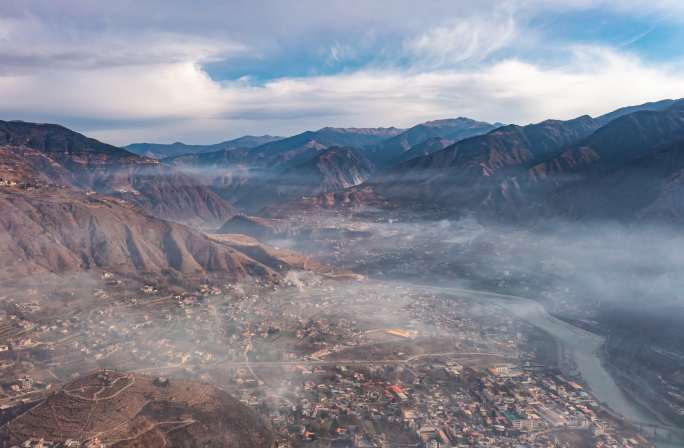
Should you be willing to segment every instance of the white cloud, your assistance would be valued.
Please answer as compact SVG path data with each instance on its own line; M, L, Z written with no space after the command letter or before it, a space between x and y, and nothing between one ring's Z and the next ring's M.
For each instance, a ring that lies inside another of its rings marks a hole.
M112 66L178 63L190 61L207 62L223 59L248 52L249 48L244 44L226 39L216 39L197 34L188 34L166 30L142 29L132 34L126 31L104 28L96 31L89 27L66 27L63 31L32 16L19 18L0 18L0 56L2 63L0 74L33 73L37 71L60 69L95 69Z
M442 67L446 65L452 65L464 62L481 62L494 52L510 45L516 37L517 32L516 21L512 10L508 8L496 9L491 16L457 19L450 25L438 26L408 40L404 45L417 65Z
M409 126L423 120L462 115L493 121L526 123L549 118L565 119L587 113L597 115L621 106L672 97L684 97L684 80L675 69L648 67L638 59L604 48L578 47L570 49L573 56L566 65L546 68L516 59L509 59L488 66L466 70L447 70L419 73L390 70L364 70L342 75L278 79L262 85L251 84L247 81L220 83L211 80L196 63L182 63L102 68L97 70L52 72L43 74L0 78L0 94L3 98L2 109L16 111L18 115L41 114L48 116L87 117L94 120L121 120L121 128L94 129L94 135L120 144L139 139L172 141L182 137L206 142L244 133L268 133L287 134L325 125L354 126Z
M684 18L684 2L663 0L610 2L606 0L533 0L433 1L418 9L414 1L398 0L384 6L378 2L331 1L324 9L314 0L289 3L274 1L262 9L240 1L204 9L182 3L173 8L151 2L141 4L136 16L131 15L125 0L97 7L87 0L71 1L58 12L52 2L44 2L39 9L18 1L0 21L0 118L61 122L116 144L142 140L209 142L245 133L288 134L325 125L352 126L409 126L423 120L463 115L485 120L526 123L550 117L568 118L585 113L599 114L620 106L671 97L684 97L684 82L675 67L649 65L628 54L596 46L553 48L553 61L528 59L514 54L537 55L547 49L542 38L526 27L527 20L541 11L562 11L571 8L610 8L631 14L639 11ZM328 76L282 77L259 85L247 77L231 82L216 82L201 68L204 62L240 56L264 59L266 65L275 51L313 47L321 65L342 66L352 59L357 67L362 56L387 50L378 61L370 60L361 69Z
M680 0L571 0L521 0L521 4L543 9L564 8L575 8L588 9L607 8L615 11L629 14L648 15L656 15L669 20L675 20L684 21L684 3Z

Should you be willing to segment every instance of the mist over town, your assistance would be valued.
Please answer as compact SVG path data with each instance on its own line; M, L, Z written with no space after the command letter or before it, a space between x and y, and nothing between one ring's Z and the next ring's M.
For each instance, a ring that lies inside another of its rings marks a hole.
M0 448L318 447L670 448L684 445L684 217L684 8L679 1L597 0L374 1L167 1L5 0L0 8Z

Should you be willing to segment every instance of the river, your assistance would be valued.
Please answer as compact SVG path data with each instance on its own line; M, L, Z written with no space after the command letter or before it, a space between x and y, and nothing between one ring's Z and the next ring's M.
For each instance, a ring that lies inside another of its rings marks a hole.
M420 288L452 294L461 297L467 296L477 299L498 300L499 304L505 307L515 316L526 321L548 333L572 355L583 379L596 399L607 405L610 409L622 415L629 420L650 423L658 423L654 416L632 402L624 393L610 374L603 365L600 354L604 341L603 337L572 325L550 315L541 304L533 300L516 296L449 287L440 287L416 285ZM673 448L682 446L663 443L658 443L658 448Z

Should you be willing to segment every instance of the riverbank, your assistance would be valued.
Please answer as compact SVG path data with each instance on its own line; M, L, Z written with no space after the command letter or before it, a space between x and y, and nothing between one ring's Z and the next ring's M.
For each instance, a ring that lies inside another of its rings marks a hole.
M648 398L643 396L642 387L632 378L621 370L607 359L608 355L604 352L602 355L609 371L614 377L616 382L628 398L632 401L634 405L639 407L653 416L659 424L668 427L679 427L676 422L671 421L668 417L654 407L654 405ZM681 430L684 434L684 429Z
M597 332L596 328L574 319L569 319L548 311L553 317L587 331L598 335L602 337L606 340L599 351L599 356L604 366L613 377L615 381L628 400L630 400L634 406L639 408L646 414L650 415L656 422L666 426L671 426L678 427L677 423L673 421L663 413L656 409L657 403L653 403L652 399L648 397L641 384L635 378L631 377L622 369L613 362L608 352L608 339L610 335L604 332Z
M476 300L499 300L500 305L506 307L512 315L529 323L549 334L565 348L565 352L574 359L577 370L587 388L597 401L619 416L629 421L660 424L659 419L645 408L637 404L618 383L615 377L607 367L602 354L606 341L606 337L573 325L550 314L540 302L529 298L505 294L451 287L443 287L415 284L415 287L461 297L470 297ZM659 443L659 448L670 448L670 445Z
M607 339L609 335L603 332L597 332L595 328L574 319L569 319L552 312L546 311L553 317L583 330L594 334L604 339L604 341L598 353L600 360L606 369L613 377L618 386L626 397L631 401L634 406L639 408L646 414L648 414L660 424L672 426L676 426L673 422L653 408L653 406L640 397L637 391L641 388L637 382L630 379L611 361L607 349Z

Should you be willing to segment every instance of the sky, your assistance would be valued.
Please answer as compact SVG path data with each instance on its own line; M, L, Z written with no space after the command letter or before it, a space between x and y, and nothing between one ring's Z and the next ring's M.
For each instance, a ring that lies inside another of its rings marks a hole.
M146 0L0 0L0 119L58 123L109 143L158 142L213 143L247 134L289 135L326 126L353 127L408 127L427 120L465 116L486 121L524 124L550 118L566 119L585 114L598 115L622 106L684 96L684 0L421 0Z

